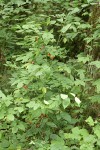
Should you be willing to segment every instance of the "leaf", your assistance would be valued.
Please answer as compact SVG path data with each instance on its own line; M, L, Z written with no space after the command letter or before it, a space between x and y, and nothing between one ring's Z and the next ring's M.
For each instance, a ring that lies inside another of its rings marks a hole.
M63 100L68 98L68 95L62 94L60 94L60 95Z
M24 111L24 108L22 107L15 107L14 111L15 110L18 110L19 114L20 113Z
M53 128L57 128L56 124L55 124L52 122L47 122L47 125Z
M68 99L64 99L62 103L64 109L68 107L70 103L70 98L66 98Z
M79 106L81 102L79 98L77 97L75 97L75 101Z
M50 42L48 41L52 41L54 39L54 35L50 32L44 32L42 36L43 39L46 45L47 44Z
M18 5L19 6L23 5L25 2L22 1L24 0L11 0L11 2Z
M69 95L61 94L60 95L62 100L63 98L62 104L64 109L70 104L70 100L68 96Z
M85 64L87 61L88 63L90 59L88 55L86 56L82 56L80 53L78 56L78 62L83 62Z
M14 115L12 114L8 114L7 116L7 120L10 121L14 121Z
M88 119L85 120L90 126L94 126L94 122L91 116L89 116Z
M5 111L3 110L1 110L0 113L0 119L3 119L5 115Z
M30 102L25 105L30 108L33 108L35 104L35 102L33 101Z
M20 123L18 126L19 129L23 131L25 131L25 127L23 123Z
M44 99L44 104L49 105L49 102L45 100Z
M5 99L6 97L4 93L0 90L0 98L1 98Z
M3 149L1 150L8 149L9 145L9 141L5 139L2 139L1 146Z
M75 8L68 14L71 14L69 15L74 14L80 11L81 10L77 7Z
M47 91L45 87L43 87L42 90L43 94L46 94L46 90Z
M65 33L71 26L71 24L67 24L69 25L64 26L61 30L62 33Z
M12 134L17 133L18 129L17 125L12 128L12 133L14 133Z
M96 125L93 129L95 134L96 134L99 139L100 139L100 125Z
M62 112L61 115L61 117L69 123L71 123L72 120L70 115L68 113L64 112Z
M24 82L21 82L17 84L17 88L22 88L24 84L22 83Z
M88 4L89 3L93 2L93 0L87 0Z
M40 106L40 104L35 102L36 101L32 101L26 104L26 106L30 108L34 108L32 109L37 110Z
M93 81L93 85L95 85L97 89L97 93L99 93L100 91L100 79L96 80L94 83Z
M56 140L54 140L52 141L50 146L50 150L66 150L65 146L64 145L64 140L60 138Z
M85 82L81 80L77 79L76 79L75 83L76 87L77 85L81 85L85 87Z
M94 61L89 64L91 65L95 65L99 70L100 68L100 61Z
M100 103L100 94L98 94L93 96L92 96L88 99L92 100L90 101L94 103L95 102Z

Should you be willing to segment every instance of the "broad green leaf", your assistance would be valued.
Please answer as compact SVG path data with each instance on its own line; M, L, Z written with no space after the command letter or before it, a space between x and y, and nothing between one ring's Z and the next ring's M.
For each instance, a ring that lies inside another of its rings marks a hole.
M100 125L98 123L93 129L94 133L96 134L99 139L100 139Z
M85 82L81 80L77 79L75 81L75 85L81 85L85 87Z
M50 32L44 32L42 36L45 43L46 44L47 44L51 41L54 41L54 35Z
M15 107L14 111L15 110L18 110L19 114L20 113L24 111L24 108L22 107Z
M61 30L62 33L65 33L71 26L71 24L67 24L69 25L64 26Z
M28 102L26 106L30 108L33 108L35 104L35 102L34 101L30 101L29 104Z
M94 126L94 122L91 116L90 116L85 120L90 126Z
M93 0L87 0L88 4L89 3L93 2Z
M21 123L18 125L18 129L23 130L21 131L25 131L25 127L23 123Z
M6 97L4 93L0 90L0 98L1 98L5 99Z
M90 101L94 103L95 102L100 103L100 94L98 94L93 96L92 96L88 99L92 100Z
M100 79L97 80L94 82L93 83L94 86L95 84L97 91L98 94L100 91Z
M40 104L35 102L36 101L32 101L26 104L26 106L30 108L34 108L32 109L37 110L40 106Z
M14 121L14 115L12 114L8 114L7 116L7 120L10 121Z
M62 94L60 94L60 95L63 100L68 98L68 95Z
M91 65L95 65L99 70L100 68L100 61L94 61L89 64Z
M70 13L71 14L69 15L74 14L80 11L81 10L77 7L73 9Z
M10 144L8 140L4 139L2 139L1 146L2 146L2 150L7 149L8 149L9 145Z
M88 54L88 56L86 56L78 55L78 62L83 62L85 64L87 61L88 63L90 59Z
M24 82L21 82L17 84L17 88L22 88L24 84L22 83Z
M70 103L70 98L66 98L65 100L64 98L62 104L64 109L68 107Z
M12 128L12 133L14 133L12 134L17 133L18 129L17 125Z
M55 124L52 122L47 122L47 125L54 128L57 128L56 124Z

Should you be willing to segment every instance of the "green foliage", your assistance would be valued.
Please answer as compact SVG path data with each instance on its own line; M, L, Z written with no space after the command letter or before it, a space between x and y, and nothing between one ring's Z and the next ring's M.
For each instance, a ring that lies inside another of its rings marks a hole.
M98 54L100 33L99 32L99 20L97 17L96 26L91 20L93 13L90 7L95 7L98 3L91 0L78 1L78 0L72 2L63 0L30 0L32 1L14 0L9 1L3 0L0 3L0 9L2 17L0 21L0 44L3 57L0 61L2 61L2 71L6 77L1 80L2 84L0 92L0 146L1 150L28 150L26 149L35 150L70 150L74 149L87 150L100 150L100 122L99 118L100 114L100 87L99 70L100 66L99 57L95 57L94 48L97 56ZM2 73L0 78L4 76Z

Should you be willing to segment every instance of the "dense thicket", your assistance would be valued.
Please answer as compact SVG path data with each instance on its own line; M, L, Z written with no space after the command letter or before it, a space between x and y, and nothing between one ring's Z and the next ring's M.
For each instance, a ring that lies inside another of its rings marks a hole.
M0 0L0 71L0 79L1 83L0 92L0 150L76 150L100 150L100 99L100 60L99 62L100 55L99 51L100 47L100 5L98 0L73 0L75 1L67 0Z

